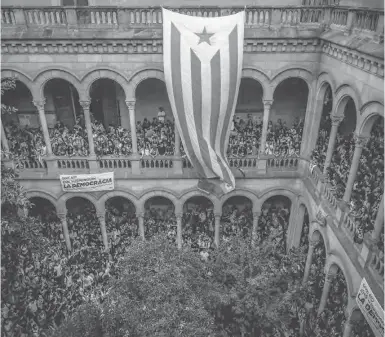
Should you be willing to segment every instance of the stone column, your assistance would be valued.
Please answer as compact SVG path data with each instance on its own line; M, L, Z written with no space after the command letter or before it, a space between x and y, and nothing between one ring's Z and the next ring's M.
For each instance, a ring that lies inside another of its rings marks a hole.
M180 141L181 143L180 135L177 129L176 124L175 127L175 150L174 157L175 157L173 161L174 167L174 173L177 174L183 174L183 168L181 155L180 150Z
M356 179L358 169L363 148L367 144L368 138L360 137L359 137L355 135L355 148L351 166L349 174L347 183L346 184L345 192L342 200L349 204L353 188L354 183Z
M90 113L90 109L89 111L90 105L90 101L80 101L79 103L83 109L85 124L85 125L87 132L89 147L90 156L95 156L95 152L94 145L92 127Z
M219 247L220 239L220 223L221 215L219 214L215 214L215 227L214 238L214 242L217 248Z
M61 222L63 231L63 234L67 248L68 252L72 250L70 237L67 222L67 217L66 219L67 214L65 213L58 213L58 216Z
M102 239L105 249L105 251L109 251L108 238L106 227L105 210L105 209L103 210L98 210L97 216L99 220L102 237Z
M128 108L129 112L130 122L131 136L132 146L132 150L133 154L137 154L138 153L137 140L136 128L135 111L135 107L136 101L134 100L126 100L125 102Z
M259 218L261 214L261 212L253 212L253 225L252 230L251 241L253 246L257 243L258 227Z
M50 140L48 127L46 119L44 107L45 105L45 99L44 99L40 101L33 101L33 104L37 107L39 115L41 127L42 127L43 134L48 156L52 156L52 149Z
M347 317L345 318L347 318L344 326L343 337L353 337L352 331L354 325L359 323L363 321L364 318L360 310L354 310L350 315L346 315Z
M142 239L145 240L145 236L144 219L144 213L138 213L137 216L139 224L139 234Z
M273 100L265 100L263 101L264 105L263 124L262 127L262 134L260 144L259 154L264 154L265 152L265 147L267 136L268 125L270 114L270 110L273 103Z
M327 275L326 273L325 280L323 290L319 306L318 313L318 314L322 313L326 306L327 301L332 283L335 278L335 274L333 273L328 273Z
M323 174L326 174L327 170L327 169L330 165L334 150L336 138L337 136L338 128L343 119L343 116L331 116L332 124L329 141L328 148L325 161Z
M181 155L180 148L181 141L180 136L178 130L176 126L176 123L175 125L175 156L179 156Z
M372 234L372 238L374 242L378 242L383 228L384 226L384 195L382 195L382 196L377 214L375 221L374 228L374 230Z
M287 248L288 252L292 247L298 247L299 245L302 231L305 211L305 208L300 206L298 198L292 202L290 212L289 223L287 231Z
M0 119L0 124L1 130L0 128L1 136L1 141L5 152L9 153L9 147L5 132L3 126L1 118Z
M352 323L350 319L347 319L344 325L343 337L352 337L352 333L353 327Z
M183 244L182 231L182 213L176 213L175 216L176 216L177 224L177 245L178 249L181 249Z
M310 274L314 250L318 242L319 241L311 241L309 242L309 246L304 272L303 283L306 283Z

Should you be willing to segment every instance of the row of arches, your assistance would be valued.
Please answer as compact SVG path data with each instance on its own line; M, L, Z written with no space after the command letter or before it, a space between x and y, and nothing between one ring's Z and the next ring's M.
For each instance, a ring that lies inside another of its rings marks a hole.
M172 121L173 117L164 80L157 78L145 78L138 84L132 97L127 97L124 89L120 83L113 79L107 78L99 78L92 83L89 90L90 110L95 120L103 124L105 128L111 125L115 127L121 126L127 129L131 128L130 124L129 109L125 101L135 100L135 119L142 124L145 120L151 122L157 117L160 108L164 111L168 120ZM81 95L74 84L63 78L51 78L45 82L42 91L42 96L45 100L44 109L49 130L54 127L56 122L60 122L70 129L74 127L77 118L83 115L83 107L79 104L82 100ZM274 124L280 119L290 125L296 118L301 119L305 118L309 89L307 82L301 77L283 79L277 86L271 98L272 104L270 111L270 119ZM34 101L38 101L29 87L19 78L16 82L16 88L5 92L2 98L5 105L17 108L17 113L11 115L5 119L5 123L12 121L19 125L35 128L40 126L40 121ZM253 121L262 124L264 111L264 97L268 95L260 82L246 73L241 82L236 109L236 116L247 122L250 114Z
M354 304L353 293L355 292L350 273L338 258L334 258L330 253L330 248L324 232L320 227L309 221L310 218L305 205L300 204L304 211L303 221L295 225L302 227L299 231L300 239L299 245L308 251L308 260L305 267L305 277L312 288L312 297L307 300L317 308L318 313L326 312L319 317L326 322L331 319L334 323L339 322L338 331L342 335L344 329L354 330L355 326L351 318L353 312L357 313L359 309ZM209 221L201 221L203 214L209 220L214 207L213 203L207 198L203 196L193 196L187 200L183 206L182 235L184 244L188 244L202 252L211 248L206 238L214 240L215 222L212 226ZM67 200L66 204L68 209L67 220L69 230L74 249L79 249L83 246L98 247L102 246L100 227L94 224L99 221L95 206L89 200L79 197L75 197ZM135 204L126 198L116 196L106 200L106 226L108 230L109 239L112 243L109 248L118 251L124 251L132 238L139 237ZM262 206L258 224L258 234L264 239L269 236L273 236L278 240L282 241L282 248L286 249L285 244L288 227L287 221L290 216L291 202L288 197L281 195L277 195L267 198ZM143 215L145 227L145 237L149 239L158 232L166 232L172 242L176 241L176 225L173 219L175 208L172 201L164 197L155 196L145 201L145 211ZM252 236L254 214L250 215L249 211L252 207L252 200L244 196L234 196L229 198L224 202L220 218L221 238L225 240L229 232L238 230L247 237ZM32 197L34 206L30 211L30 215L43 217L52 214L52 218L46 221L54 221L55 206L47 200L40 197ZM233 229L234 225L229 219L233 213L239 218L246 218L244 222L238 222L235 226L241 227ZM365 336L371 336L370 329L365 322ZM196 220L191 220L195 209L197 211ZM169 222L169 226L162 226L162 222ZM278 215L279 220L273 219ZM88 227L94 225L93 229Z
M84 83L67 72L58 70L40 73L33 81L19 72L3 70L3 74L17 79L16 89L5 93L3 100L6 105L16 106L18 113L8 118L24 126L39 126L40 120L33 102L43 102L48 127L52 129L58 120L69 128L74 126L77 118L83 114L81 102L90 100L90 109L95 119L107 127L111 125L115 127L121 126L132 131L133 124L130 120L129 106L125 102L135 102L135 117L139 123L156 118L160 107L165 113L167 118L172 120L172 114L168 99L162 70L147 70L139 72L129 80L120 77L111 70L101 70L91 73L83 78ZM324 94L331 91L333 105L331 115L336 116L348 115L344 123L344 129L354 128L357 134L368 133L373 123L371 115L375 109L375 114L381 114L381 104L374 102L363 105L359 96L351 85L342 85L337 88L328 74L322 73L319 77L314 91L315 81L311 72L303 69L287 69L270 78L257 69L245 68L243 72L236 111L237 118L246 122L251 119L261 124L263 120L273 122L282 121L289 126L297 119L303 119L308 127L315 126L322 115ZM315 105L316 115L306 117L306 112L313 106L313 101L322 103ZM314 144L314 139L307 147ZM83 86L87 88L85 95ZM262 141L262 152L264 146ZM365 111L361 112L362 107Z

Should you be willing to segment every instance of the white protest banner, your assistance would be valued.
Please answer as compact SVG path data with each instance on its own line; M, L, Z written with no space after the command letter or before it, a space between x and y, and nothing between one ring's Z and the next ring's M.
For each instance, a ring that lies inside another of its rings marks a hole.
M82 192L103 191L114 190L114 172L106 172L108 173L92 174L70 175L60 175L60 179L63 191L68 192Z
M384 312L381 307L379 303L375 297L366 280L363 278L357 295L356 297L356 301L362 312L367 321L371 327L376 337L384 337Z

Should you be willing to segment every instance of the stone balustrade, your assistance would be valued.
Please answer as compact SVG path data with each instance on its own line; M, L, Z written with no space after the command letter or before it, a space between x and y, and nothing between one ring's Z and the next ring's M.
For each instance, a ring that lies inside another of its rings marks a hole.
M342 208L341 205L334 196L332 192L331 187L324 179L322 174L318 167L313 167L309 166L308 172L305 175L312 185L308 187L317 191L316 195L320 196L316 202L321 204L323 209L327 212L331 220L327 222L332 228L335 233L341 235L344 241L344 247L354 261L358 262L362 269L361 273L367 278L370 278L384 291L384 255L371 241L366 235L363 242L355 242L354 239L356 228L356 224L346 208Z
M334 25L342 27L345 27L347 24L348 15L349 11L346 9L333 9L332 11L331 20L331 24Z
M161 28L162 22L162 12L160 7L134 8L120 7L30 7L26 8L14 7L2 7L1 23L3 27L16 26L69 26L73 28L91 28L98 27L103 28L122 29L151 26ZM277 26L295 26L305 24L310 24L343 27L347 26L350 16L354 28L383 35L383 14L380 10L356 9L337 6L277 7L254 7L246 7L245 24L247 28ZM170 10L187 15L202 17L218 17L236 13L243 10L243 7L224 8L220 7L185 7L183 8L169 8Z
M58 169L61 170L84 170L89 169L89 163L87 159L86 158L78 157L73 157L69 158L65 157L63 158L57 158L56 160Z
M24 14L27 26L54 26L67 25L67 20L66 13L64 9L50 8L40 8L36 9L25 9Z
M140 175L153 172L160 173L159 178L166 178L170 176L169 173L177 169L176 161L182 162L182 170L190 177L194 169L187 157L182 158L175 156L159 156L155 157L149 156L137 157L133 156L121 157L107 156L95 158L89 157L61 157L54 156L50 157L45 157L40 160L12 160L3 158L4 163L10 167L16 168L20 173L21 178L29 179L31 173L38 172L45 172L47 180L58 174L67 174L71 172L82 173L93 173L109 171L122 172L126 174ZM240 174L238 170L240 168L245 172L251 173L250 178L257 177L263 177L264 174L274 173L275 171L292 173L297 171L301 158L295 157L278 158L268 157L259 158L257 155L239 158L233 157L228 158L229 165L234 173ZM133 162L138 162L139 171L135 172L132 170L134 166ZM260 171L257 167L265 166L268 171ZM162 177L162 172L167 173ZM40 179L45 177L39 175ZM292 178L292 175L287 176ZM260 165L262 161L264 164Z
M378 282L382 289L383 291L384 289L384 254L376 248L373 248L372 255L369 265L369 269L374 275L374 277L380 282Z
M240 158L232 157L228 158L230 168L253 168L257 167L258 156L248 156L244 158Z
M279 157L275 158L268 158L267 161L267 167L273 170L288 170L286 169L292 170L296 170L298 166L299 158L297 157L290 157L282 158Z

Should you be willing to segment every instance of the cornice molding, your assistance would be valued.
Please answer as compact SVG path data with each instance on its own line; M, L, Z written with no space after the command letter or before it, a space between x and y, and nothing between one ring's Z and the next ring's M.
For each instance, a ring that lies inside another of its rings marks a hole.
M2 40L2 54L6 55L27 54L163 54L163 41L159 38L152 39L112 40L111 41L101 40L97 41L85 40L72 41L70 40L59 41L17 40ZM251 54L256 53L321 53L376 76L380 78L384 78L384 61L377 57L368 55L362 52L356 51L319 38L303 39L274 39L246 38L244 42L244 51Z

